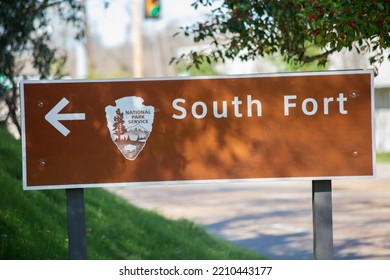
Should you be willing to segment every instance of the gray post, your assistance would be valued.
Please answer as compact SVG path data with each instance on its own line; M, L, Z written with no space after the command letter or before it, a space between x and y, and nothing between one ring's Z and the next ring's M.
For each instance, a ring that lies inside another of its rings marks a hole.
M87 259L86 247L86 229L85 218L84 195L84 189L66 189L67 205L68 229L69 251L69 260L83 260Z
M312 197L313 219L313 229L314 233L313 240L313 253L314 259L321 260L326 260L333 259L333 232L332 209L332 199L331 180L313 180L312 183Z

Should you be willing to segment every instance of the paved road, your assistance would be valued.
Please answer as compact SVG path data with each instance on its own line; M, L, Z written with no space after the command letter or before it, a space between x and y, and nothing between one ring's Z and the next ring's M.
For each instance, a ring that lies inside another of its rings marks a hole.
M166 216L173 219L186 218L204 226L212 233L220 237L259 252L272 259L312 259L312 234L311 181L290 181L288 182L272 182L252 184L240 184L224 185L220 184L142 187L112 188L110 190L126 199L130 202L144 208L153 209ZM377 166L378 179L348 180L333 180L333 215L335 259L383 259L390 260L390 164L381 164Z

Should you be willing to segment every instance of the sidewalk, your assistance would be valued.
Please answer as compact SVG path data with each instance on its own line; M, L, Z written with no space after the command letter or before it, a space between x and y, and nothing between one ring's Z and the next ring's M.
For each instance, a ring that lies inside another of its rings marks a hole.
M155 210L167 217L173 219L186 218L204 226L210 232L222 238L261 253L272 259L312 259L312 237L311 181L289 181L287 182L270 182L254 184L236 184L226 185L217 184L114 188L108 189L112 192L118 194L137 206ZM390 164L378 164L377 169L377 179L349 180L333 180L333 212L334 246L335 259L390 259Z

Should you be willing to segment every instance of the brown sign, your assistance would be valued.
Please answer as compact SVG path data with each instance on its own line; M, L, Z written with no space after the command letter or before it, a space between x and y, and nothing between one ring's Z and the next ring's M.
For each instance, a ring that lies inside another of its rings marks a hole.
M248 76L231 76L200 78L115 80L101 81L25 81L21 83L23 139L24 189L66 188L140 184L178 183L207 180L276 179L291 178L330 179L339 177L374 176L373 119L373 76L371 71L289 73Z

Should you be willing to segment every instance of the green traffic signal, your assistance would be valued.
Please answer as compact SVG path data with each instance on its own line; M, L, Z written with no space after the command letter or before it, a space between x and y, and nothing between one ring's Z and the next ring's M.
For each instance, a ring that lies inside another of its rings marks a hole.
M145 0L145 18L155 18L155 19L160 17L160 8L161 10L160 4L160 0Z

